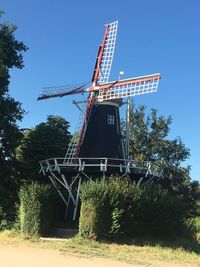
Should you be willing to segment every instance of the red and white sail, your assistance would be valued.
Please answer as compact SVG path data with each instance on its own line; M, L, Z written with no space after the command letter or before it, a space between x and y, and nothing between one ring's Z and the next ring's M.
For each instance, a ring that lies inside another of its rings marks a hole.
M160 78L160 74L158 72L157 74L153 74L145 76L137 77L129 79L124 80L120 80L116 82L111 82L94 87L92 90L98 90L98 94L96 98L99 102L106 101L116 99L120 99L128 97L132 97L138 95L146 94L156 92L157 90Z
M105 35L104 36L102 44L100 45L97 58L92 79L92 81L96 86L96 84L100 84L108 82L110 74L113 59L115 47L117 33L118 25L118 20L114 22L106 25Z

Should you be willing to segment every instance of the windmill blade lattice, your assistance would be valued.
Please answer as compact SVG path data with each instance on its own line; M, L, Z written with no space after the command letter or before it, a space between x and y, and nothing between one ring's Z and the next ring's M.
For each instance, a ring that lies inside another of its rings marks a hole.
M156 74L152 75L144 76L140 77L126 80L123 80L113 83L113 87L111 82L105 85L99 86L99 93L97 97L98 101L101 101L99 102L115 99L120 99L122 98L145 94L155 92L157 91L158 86L160 78L160 74Z
M110 74L114 52L116 40L118 25L118 21L115 21L115 22L108 24L108 31L103 51L101 62L99 68L100 66L100 72L98 77L97 84L100 84L108 82L108 81Z
M38 100L41 100L50 98L61 97L73 94L83 93L87 91L85 89L92 83L88 82L84 82L84 83L73 84L61 86L50 87L46 87L42 88L42 91L38 98Z

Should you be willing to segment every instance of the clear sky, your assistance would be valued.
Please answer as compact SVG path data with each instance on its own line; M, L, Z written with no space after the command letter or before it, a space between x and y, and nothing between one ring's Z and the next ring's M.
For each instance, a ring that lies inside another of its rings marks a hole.
M89 0L14 0L1 0L0 8L6 12L1 21L6 20L17 25L16 38L24 42L29 48L24 56L25 66L24 70L11 70L10 94L20 101L27 113L20 126L24 128L32 127L45 120L48 114L64 116L70 122L72 132L78 117L78 110L72 103L73 98L82 100L82 96L68 97L43 101L36 101L42 86L58 85L90 81L92 74L98 47L102 40L105 29L104 25L115 20L119 20L119 28L116 47L111 75L111 80L117 80L120 69L125 72L123 78L145 75L160 72L162 77L157 93L135 97L135 104L145 104L149 109L153 107L157 108L160 115L172 115L173 119L170 137L174 138L180 136L187 147L191 148L191 158L184 164L191 165L192 169L191 174L192 178L200 180L200 87L199 83L200 77L200 0L184 0L103 0L99 1Z

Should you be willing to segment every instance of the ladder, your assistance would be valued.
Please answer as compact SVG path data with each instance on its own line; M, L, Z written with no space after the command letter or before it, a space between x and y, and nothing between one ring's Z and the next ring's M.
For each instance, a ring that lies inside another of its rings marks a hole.
M94 101L94 97L93 95L89 97L86 111L85 117L82 128L80 132L79 139L77 144L77 148L75 153L74 156L75 158L78 157L78 156L80 152L80 148L83 141L87 126L90 115L90 112L92 108Z
M76 126L75 131L70 142L68 146L67 152L64 159L64 163L71 164L73 163L73 160L75 156L77 149L81 134L84 123L85 125L85 120L86 118L84 112L80 112L79 118ZM86 110L86 105L84 102L82 105L82 110Z

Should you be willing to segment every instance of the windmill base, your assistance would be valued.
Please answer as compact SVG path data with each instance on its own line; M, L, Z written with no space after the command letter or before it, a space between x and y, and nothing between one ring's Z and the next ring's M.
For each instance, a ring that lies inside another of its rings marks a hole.
M73 220L77 220L77 213L79 205L79 201L80 189L82 182L88 180L99 180L106 181L104 180L112 175L116 175L122 178L127 175L139 185L142 183L153 180L154 179L158 180L162 178L162 169L157 165L150 162L142 161L136 161L129 159L122 159L100 158L77 158L69 163L66 158L53 158L40 161L40 171L43 175L48 176L53 185L64 202L66 206L65 218L68 218L69 205L71 204L73 207Z

